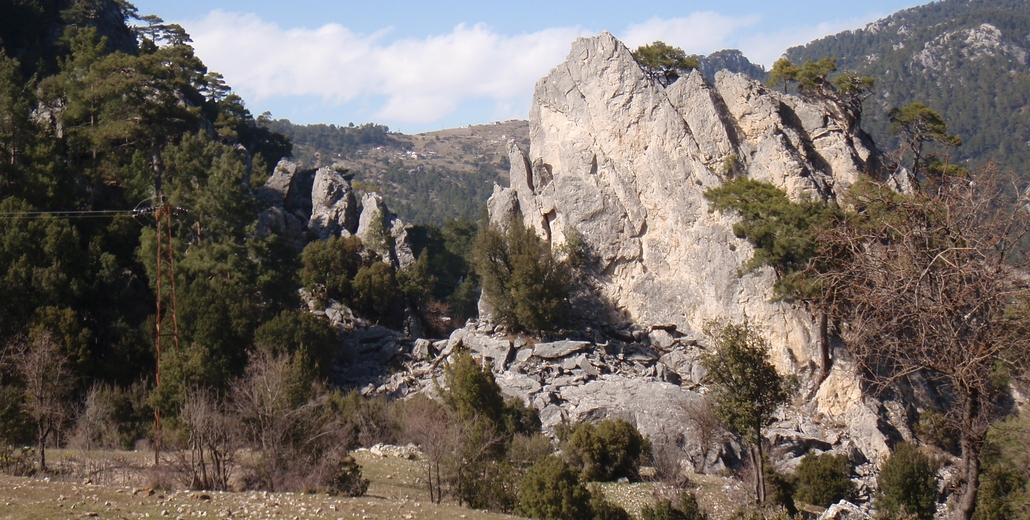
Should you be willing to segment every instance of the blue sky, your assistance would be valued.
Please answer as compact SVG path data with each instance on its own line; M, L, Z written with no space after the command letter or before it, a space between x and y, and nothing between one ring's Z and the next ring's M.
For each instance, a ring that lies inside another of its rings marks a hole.
M435 2L294 0L288 3L263 0L135 0L140 14L154 14L181 25L192 35L197 53L211 70L220 72L256 115L267 110L276 118L287 118L296 123L380 123L408 133L527 117L534 83L564 59L574 38L609 31L632 48L659 39L692 53L705 54L726 48L740 48L752 61L768 66L789 47L844 30L857 28L893 12L920 3L906 0L868 0L863 2L743 1L701 2L549 1L527 0L512 3L458 1Z

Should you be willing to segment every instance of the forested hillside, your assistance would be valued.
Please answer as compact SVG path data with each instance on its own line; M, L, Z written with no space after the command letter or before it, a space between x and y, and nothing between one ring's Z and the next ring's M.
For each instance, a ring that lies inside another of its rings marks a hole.
M289 138L256 120L219 74L208 70L191 49L189 35L179 26L137 13L129 3L112 0L64 0L44 2L4 2L0 39L0 281L0 445L28 443L33 420L26 396L28 380L18 361L33 353L49 353L53 368L67 367L59 379L64 397L56 401L64 411L87 389L106 388L118 417L107 417L117 431L113 443L128 446L146 434L156 408L175 417L188 389L203 388L225 393L255 355L293 355L310 380L327 375L340 337L325 318L303 313L299 290L305 283L316 298L325 294L326 273L333 273L332 297L383 324L399 325L404 312L461 290L453 316L463 321L478 292L465 255L477 227L469 222L411 229L411 251L420 259L413 272L400 272L353 236L345 241L320 242L300 228L291 231L269 223L271 204L257 195L276 163L293 153ZM366 125L349 141L330 141L332 146L392 143L396 139L381 127ZM59 429L71 425L66 414L46 419ZM156 331L162 331L164 351L159 360L155 346ZM451 312L449 304L436 302L437 315ZM156 214L171 215L160 228ZM157 367L165 378L156 386ZM165 311L158 314L158 293Z
M977 162L994 161L1004 169L1026 174L1030 169L1030 65L1030 3L1017 0L945 0L901 11L859 30L842 32L787 51L787 56L794 64L829 56L837 58L837 68L875 78L874 95L865 102L864 126L883 150L897 149L897 140L889 131L890 123L887 114L890 109L919 101L943 115L950 131L962 138L962 145L953 152L956 159Z
M153 219L133 214L132 209L160 204L159 196L188 210L178 220L175 241L179 254L179 304L184 308L180 321L185 343L203 345L208 362L201 378L239 369L256 325L298 304L295 288L296 254L287 252L274 234L256 240L250 230L259 209L251 189L291 147L287 138L257 126L242 100L195 56L183 29L150 16L138 20L132 29L126 24L136 12L127 2L93 1L5 2L0 60L0 228L0 342L6 345L19 335L54 334L71 360L76 381L85 386L95 380L127 384L145 376L153 365L153 272L155 260Z

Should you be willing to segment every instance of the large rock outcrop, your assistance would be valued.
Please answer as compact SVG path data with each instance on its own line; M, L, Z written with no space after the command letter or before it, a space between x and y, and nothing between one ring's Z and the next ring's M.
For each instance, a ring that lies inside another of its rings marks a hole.
M879 174L879 153L851 130L852 126L838 106L828 101L812 101L777 92L743 76L722 71L711 85L696 71L665 88L647 78L626 47L608 33L575 41L567 60L537 83L530 114L531 142L528 154L512 142L507 145L511 164L510 188L496 188L488 205L493 223L504 227L516 212L553 246L560 246L572 230L580 235L596 261L596 281L610 320L697 336L708 320L749 321L760 328L773 345L773 360L782 372L806 374L814 369L818 358L818 329L808 313L787 303L772 302L773 270L763 268L742 276L739 268L752 256L752 246L732 233L733 216L716 212L702 194L733 176L744 175L776 185L794 199L835 199L864 173ZM816 393L817 409L840 417L864 402L851 371L839 366ZM867 447L870 456L884 447Z
M324 240L332 236L344 235L348 236L357 232L358 226L358 214L357 201L350 183L345 180L338 171L328 167L324 167L317 170L315 175L311 193L312 211L308 226L319 238ZM275 180L275 175L269 181Z

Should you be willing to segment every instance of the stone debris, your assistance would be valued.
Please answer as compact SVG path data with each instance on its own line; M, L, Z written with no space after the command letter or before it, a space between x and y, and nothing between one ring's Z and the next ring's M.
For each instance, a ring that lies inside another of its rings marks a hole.
M817 520L871 520L873 517L865 510L857 505L842 499L839 503L833 504L822 513Z

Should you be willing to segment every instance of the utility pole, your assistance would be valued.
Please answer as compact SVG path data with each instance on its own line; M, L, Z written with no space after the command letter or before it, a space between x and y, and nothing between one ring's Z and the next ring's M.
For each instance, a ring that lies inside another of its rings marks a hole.
M162 349L170 338L176 353L179 353L179 336L176 303L174 250L172 224L172 219L186 212L184 208L169 205L161 195L159 205L138 210L140 214L152 213L156 222L156 266L155 281L156 303L155 328L155 351L156 355L155 384L159 389L161 383L160 370ZM160 465L161 435L161 411L159 406L155 406L154 412L155 422L154 448L155 452L155 466ZM170 318L170 331L162 325Z

